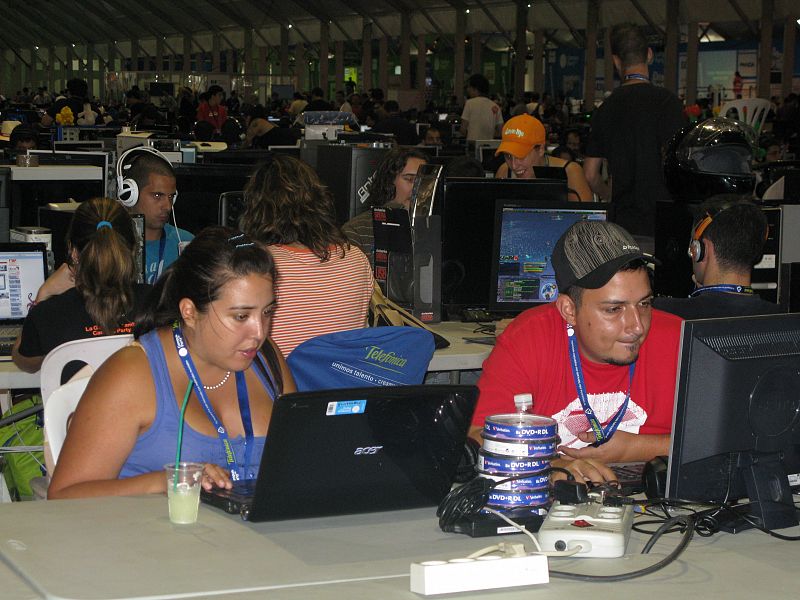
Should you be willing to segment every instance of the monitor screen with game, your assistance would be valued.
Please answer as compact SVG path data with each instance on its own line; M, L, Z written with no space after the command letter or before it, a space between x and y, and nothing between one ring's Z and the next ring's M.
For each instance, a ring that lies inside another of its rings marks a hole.
M780 529L798 524L798 512L793 503L791 488L800 485L800 334L800 314L785 314L690 321L684 322L679 359L679 374L676 387L673 428L667 478L666 496L671 499L733 504L740 501L735 510L721 509L715 517L723 530L736 532L754 522L766 529Z
M493 248L491 310L523 310L539 304L553 301L559 295L551 260L551 255L556 242L571 225L581 220L607 220L607 208L596 204L565 203L557 205L526 201L513 201L498 199L495 205L495 230Z
M472 178L468 177L446 177L439 186L433 212L441 216L442 256L442 303L451 307L452 314L465 307L487 309L491 297L490 286L495 210L495 201L500 198L512 200L526 200L537 203L566 203L567 190L566 181L540 179L532 180Z

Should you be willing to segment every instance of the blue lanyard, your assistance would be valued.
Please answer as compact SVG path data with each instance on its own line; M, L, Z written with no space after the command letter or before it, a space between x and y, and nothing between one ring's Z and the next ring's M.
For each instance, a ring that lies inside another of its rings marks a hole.
M186 346L179 325L175 323L172 330L176 348L183 367L194 387L195 393L201 405L215 429L222 444L227 464L233 481L239 481L244 477L244 471L237 461L235 453L231 445L227 431L214 412L196 369ZM253 439L253 433L248 394L244 372L236 371L236 377L237 397L245 435L245 467L249 465Z
M650 82L650 81L649 77L636 73L630 73L632 74L627 74L625 77L625 81L634 80L639 80L643 81Z
M630 397L630 392L635 369L635 362L629 366L629 386L623 403L604 429L601 425L589 403L581 366L577 338L573 327L567 323L567 333L569 345L569 351L574 381L578 396L586 417L595 435L596 441L593 446L599 446L609 441L616 431L625 415Z
M163 263L166 244L166 234L162 229L162 234L159 240L159 247L157 261L157 269L155 273L147 275L147 283L153 285L161 275L163 268Z
M718 284L696 288L690 295L690 297L695 297L707 292L715 292L736 293L750 295L754 294L753 288L749 286L730 284Z

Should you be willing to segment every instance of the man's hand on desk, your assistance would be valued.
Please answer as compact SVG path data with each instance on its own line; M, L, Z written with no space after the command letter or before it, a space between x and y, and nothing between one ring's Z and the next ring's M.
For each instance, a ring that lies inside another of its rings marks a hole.
M551 461L551 466L568 470L575 478L575 480L581 483L601 483L605 481L614 481L616 477L614 473L600 461L589 459L574 459L567 456L562 457ZM567 479L566 475L559 472L553 472L551 478L552 480Z
M597 461L604 463L646 461L656 456L669 454L669 435L648 435L634 434L617 430L609 441L597 447L590 446L578 449L566 447L559 447L559 452L572 459L581 459ZM593 432L578 433L578 438L587 443L594 443L596 439Z

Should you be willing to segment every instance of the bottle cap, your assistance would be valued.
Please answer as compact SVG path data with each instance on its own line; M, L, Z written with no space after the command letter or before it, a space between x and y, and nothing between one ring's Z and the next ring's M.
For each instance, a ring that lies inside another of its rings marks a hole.
M518 412L525 412L533 406L533 398L532 394L528 393L522 393L514 395L514 403L516 408Z

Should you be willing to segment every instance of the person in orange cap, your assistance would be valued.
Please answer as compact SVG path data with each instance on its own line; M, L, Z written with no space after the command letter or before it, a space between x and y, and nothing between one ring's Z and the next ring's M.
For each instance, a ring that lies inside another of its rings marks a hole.
M502 141L495 155L504 154L505 164L501 165L495 174L495 178L509 178L530 179L537 178L533 167L555 167L565 170L569 194L567 199L575 201L590 201L594 198L580 164L545 154L546 135L545 128L539 120L529 115L525 114L510 118L502 127Z

